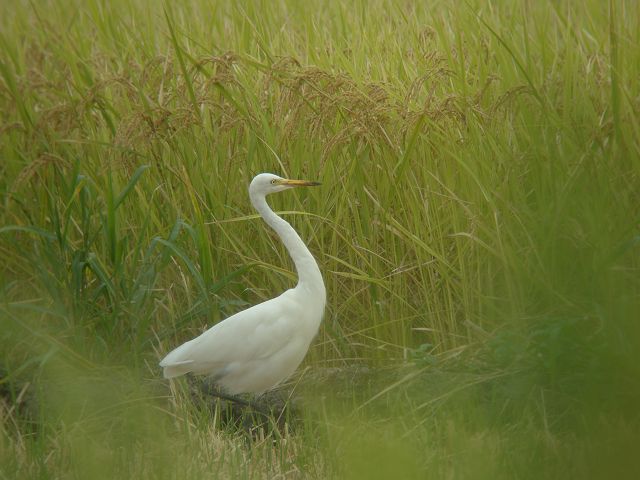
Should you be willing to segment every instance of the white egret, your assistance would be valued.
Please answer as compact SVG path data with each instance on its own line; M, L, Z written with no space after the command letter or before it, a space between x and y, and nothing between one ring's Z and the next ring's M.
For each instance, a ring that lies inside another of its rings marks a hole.
M269 173L261 173L252 180L249 189L250 202L266 222L280 237L294 262L298 277L297 285L278 296L233 315L215 325L196 338L185 343L173 350L160 363L166 379L189 373L209 375L225 392L233 395L241 393L262 393L274 387L291 375L302 361L312 340L319 329L326 301L326 291L318 265L305 244L289 223L275 214L266 202L266 195L295 187L320 185L316 182L285 179Z

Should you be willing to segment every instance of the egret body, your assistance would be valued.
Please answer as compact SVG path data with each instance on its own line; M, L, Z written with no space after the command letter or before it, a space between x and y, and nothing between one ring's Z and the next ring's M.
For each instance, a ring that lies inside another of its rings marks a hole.
M183 344L172 351L159 363L166 379L189 373L208 375L229 394L250 393L261 393L272 388L290 376L302 361L320 325L326 300L325 286L317 263L305 244L288 222L276 215L266 202L266 195L296 187L320 185L315 182L284 179L273 174L261 173L253 179L249 188L251 203L266 222L280 237L294 262L298 277L297 285L278 296L240 312L218 323L199 336Z

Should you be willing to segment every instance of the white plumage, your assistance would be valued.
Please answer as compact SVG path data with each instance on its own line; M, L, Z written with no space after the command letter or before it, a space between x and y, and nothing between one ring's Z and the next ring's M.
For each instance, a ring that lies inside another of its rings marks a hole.
M260 393L272 388L291 375L302 361L321 323L326 297L325 287L317 263L302 240L291 226L272 211L266 202L266 195L294 187L319 185L314 182L284 179L273 174L259 174L252 180L249 191L252 204L265 220L279 235L294 261L299 278L297 286L274 298L254 306L225 319L194 339L183 344L172 351L160 363L166 379L189 373L210 375L229 394L247 393Z

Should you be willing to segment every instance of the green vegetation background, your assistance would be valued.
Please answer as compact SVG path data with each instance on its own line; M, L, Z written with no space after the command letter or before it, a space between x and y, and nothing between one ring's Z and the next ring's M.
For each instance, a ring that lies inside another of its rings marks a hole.
M0 9L0 407L0 477L5 478L330 478L640 478L638 407L640 403L640 121L640 9L634 1L331 1L174 2L84 1L1 2ZM329 298L324 324L300 375L287 387L307 392L302 424L292 433L270 433L258 440L219 426L217 415L195 407L183 382L166 389L156 363L164 352L230 314L292 286L296 278L285 250L252 211L245 190L252 176L263 171L324 182L322 188L281 195L271 201L306 239L324 274ZM325 385L322 372L350 372L359 365L352 381Z

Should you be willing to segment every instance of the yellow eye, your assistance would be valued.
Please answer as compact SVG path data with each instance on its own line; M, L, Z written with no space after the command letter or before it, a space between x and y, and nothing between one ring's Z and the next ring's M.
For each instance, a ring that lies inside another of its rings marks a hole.
M272 179L271 182L271 184L276 184L276 179Z

